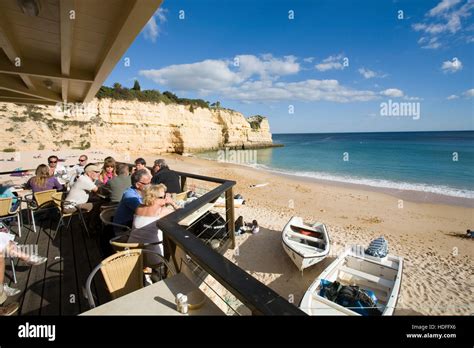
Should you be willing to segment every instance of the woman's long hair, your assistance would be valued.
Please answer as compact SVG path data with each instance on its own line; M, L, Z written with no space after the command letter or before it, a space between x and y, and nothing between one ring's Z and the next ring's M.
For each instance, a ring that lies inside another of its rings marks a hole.
M45 187L47 180L51 177L49 173L49 168L46 164L42 164L37 167L35 174L36 175L32 180L35 184L36 185L41 188Z
M116 169L116 162L113 157L108 157L104 160L104 164L101 172L99 178L100 181L103 182L107 172L106 173L106 168L112 166L113 168L113 175L114 177L117 176Z

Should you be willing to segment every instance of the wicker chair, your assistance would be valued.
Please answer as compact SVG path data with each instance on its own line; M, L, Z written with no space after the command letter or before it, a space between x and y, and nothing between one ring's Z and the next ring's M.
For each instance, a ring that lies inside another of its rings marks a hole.
M169 273L176 276L176 272L169 262L160 255L147 250L137 249L132 250L125 250L108 257L99 264L94 269L90 274L86 282L86 294L90 307L93 308L96 306L91 289L91 284L96 273L100 270L106 283L107 288L113 300L117 298L142 288L144 287L143 258L144 253L152 253L161 258L162 262L166 267Z
M105 227L106 226L111 226L115 229L113 230L118 230L122 232L124 234L129 234L131 230L128 226L119 224L113 222L113 218L115 214L117 207L115 206L116 207L111 207L103 210L100 214L100 219Z
M53 199L53 195L58 192L54 188L53 190L49 190L38 192L24 196L28 204L28 208L30 211L33 228L34 232L37 233L35 217L35 212L39 212L41 210L54 209L56 206Z
M53 201L57 208L60 214L60 218L55 232L55 236L56 236L61 225L64 224L64 220L69 217L66 229L69 229L70 224L71 220L74 215L78 215L81 222L89 238L90 236L89 231L86 223L84 219L83 212L81 209L77 209L76 211L71 213L67 213L63 211L64 205L70 203L63 198L63 192L57 192L52 195Z
M21 236L21 207L19 204L15 210L11 210L13 201L13 197L8 197L10 198L0 198L0 221L11 218L15 217L17 218L18 226L18 234L20 238Z

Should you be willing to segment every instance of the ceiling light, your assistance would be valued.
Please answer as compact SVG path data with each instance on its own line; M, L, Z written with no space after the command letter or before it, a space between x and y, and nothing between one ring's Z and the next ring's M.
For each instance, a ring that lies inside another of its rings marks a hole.
M53 82L52 81L48 79L49 80L44 80L43 83L48 89L51 89L53 85Z
M29 16L38 16L40 11L40 5L39 0L17 0L18 6L22 9L23 13Z

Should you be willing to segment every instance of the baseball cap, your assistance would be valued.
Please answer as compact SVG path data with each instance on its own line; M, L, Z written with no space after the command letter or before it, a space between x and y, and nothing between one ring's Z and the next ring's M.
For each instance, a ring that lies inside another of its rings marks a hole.
M100 174L101 170L99 167L100 166L95 165L90 165L86 167L85 170L86 173L91 172L99 172Z

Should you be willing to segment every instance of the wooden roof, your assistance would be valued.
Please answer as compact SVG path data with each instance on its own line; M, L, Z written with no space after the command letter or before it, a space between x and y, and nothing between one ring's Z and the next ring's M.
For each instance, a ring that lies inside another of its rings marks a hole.
M0 102L6 102L53 105L59 102L89 102L95 95L107 77L139 33L161 4L162 0L1 0L0 6ZM32 10L23 10L30 5Z

